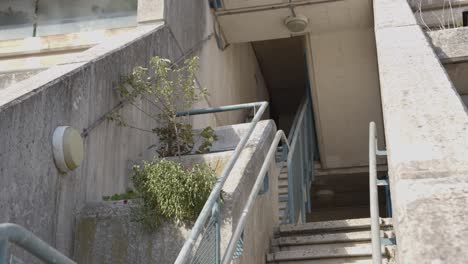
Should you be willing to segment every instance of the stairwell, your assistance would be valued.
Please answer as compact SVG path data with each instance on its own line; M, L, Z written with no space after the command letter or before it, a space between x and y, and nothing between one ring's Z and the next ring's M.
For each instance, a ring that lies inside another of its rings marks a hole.
M298 225L290 224L280 225L271 244L270 252L267 256L267 263L290 264L303 264L307 263L314 264L363 264L372 263L372 254L370 226L371 222L369 218L362 218L360 219L334 220L335 221L312 222ZM382 255L384 259L383 263L394 263L395 247L392 243L394 236L391 218L381 218L380 223L382 242Z

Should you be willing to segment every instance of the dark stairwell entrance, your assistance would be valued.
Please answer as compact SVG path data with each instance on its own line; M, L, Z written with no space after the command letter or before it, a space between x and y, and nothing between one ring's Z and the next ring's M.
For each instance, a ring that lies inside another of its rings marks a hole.
M271 116L275 121L279 129L284 130L288 136L296 115L309 87L307 64L305 52L306 46L304 37L300 36L290 38L251 42L264 76L270 95ZM369 175L367 171L348 169L332 171L322 170L317 149L314 156L314 167L314 178L309 193L310 211L305 218L307 222L360 218L369 218ZM280 196L287 191L287 173L285 168L284 174L280 180ZM380 192L380 199L382 215L386 215L385 198L385 192ZM286 203L280 199L280 219Z

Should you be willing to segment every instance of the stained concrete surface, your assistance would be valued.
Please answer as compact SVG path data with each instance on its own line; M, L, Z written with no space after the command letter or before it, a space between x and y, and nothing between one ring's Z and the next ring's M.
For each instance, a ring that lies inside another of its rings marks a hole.
M132 201L90 203L79 214L76 227L75 258L79 263L168 263L173 263L190 231L192 223L182 224L167 220L153 233L148 233L138 221L132 220ZM225 250L235 228L251 189L275 134L276 128L273 121L269 120L260 122L257 126L232 171L223 188L223 201L221 205L221 255ZM247 220L244 232L244 252L239 263L261 263L269 247L269 242L273 235L273 230L277 225L277 204L270 201L277 201L277 177L270 177L268 191L257 198L254 206ZM218 174L231 156L233 151L206 154L182 156L182 164L190 164L201 162L216 166ZM278 172L276 162L272 162L268 173L275 176ZM249 124L244 124L236 127L246 129ZM230 145L232 140L218 142Z
M464 263L468 257L466 249L468 245L468 209L466 205L468 201L468 152L468 118L465 106L418 23L412 14L406 0L379 0L374 2L375 28L385 132L388 154L388 165L391 188L395 230L398 243L397 254L399 263Z
M211 18L206 1L172 1L168 19L170 26L143 26L124 36L114 38L78 55L67 63L53 67L30 78L0 91L0 150L0 182L0 209L0 222L13 222L24 226L66 255L73 256L73 245L75 214L88 202L101 200L102 196L122 192L129 186L127 162L139 158L147 147L157 142L155 135L117 126L109 121L98 123L85 139L85 160L80 168L66 175L60 174L55 167L52 156L51 137L56 126L70 125L80 130L90 127L120 101L113 88L122 74L130 72L137 65L147 66L148 58L157 55L175 60L181 57L183 52L193 50L195 55L200 55L200 71L198 78L200 84L212 91L212 96L197 106L212 106L265 100L268 96L262 83L262 79L250 45L232 45L224 51L219 51L214 38L201 42L211 33ZM193 121L198 125L219 125L243 122L247 113L241 111L206 117L198 117ZM134 125L142 127L153 127L155 123L133 107L126 106L121 110L124 117ZM147 111L156 111L148 102L142 100L136 104ZM27 261L34 263L33 259L14 249L13 253Z

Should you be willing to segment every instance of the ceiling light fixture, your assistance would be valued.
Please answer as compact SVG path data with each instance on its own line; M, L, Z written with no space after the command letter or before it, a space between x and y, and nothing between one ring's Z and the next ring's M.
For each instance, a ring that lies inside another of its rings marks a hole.
M286 18L284 22L284 23L290 32L296 33L304 31L308 25L308 18L300 14L297 15L293 14L295 15Z

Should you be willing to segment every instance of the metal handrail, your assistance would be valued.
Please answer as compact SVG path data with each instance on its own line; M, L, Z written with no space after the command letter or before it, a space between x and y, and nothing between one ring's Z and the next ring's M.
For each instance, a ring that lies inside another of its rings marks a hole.
M76 263L58 251L36 236L33 233L18 225L10 223L4 223L0 225L0 264L8 264L8 250L9 242L13 243L21 247L38 258L47 263L62 264L76 264Z
M373 264L381 264L382 262L381 244L380 229L380 221L379 210L377 176L377 168L376 155L386 155L386 151L382 151L378 150L376 130L375 122L370 122L369 129L369 182L370 204L371 228L372 254L372 258Z
M289 220L289 223L297 223L296 219L299 215L296 214L296 206L302 206L299 210L301 214L303 223L305 220L306 202L302 197L307 196L307 201L310 207L309 186L313 179L313 175L314 171L313 167L314 153L313 148L315 147L313 132L311 99L308 91L305 97L296 113L291 131L288 136L288 140L290 147L287 159L288 177L288 201L284 213L284 221ZM293 201L294 188L299 186L303 188L301 196L302 201ZM294 157L297 154L296 159L300 159L302 172L297 175L298 170L294 170L293 162L298 162ZM312 144L311 149L303 145L309 139ZM293 184L293 180L297 181L301 175L302 182Z
M257 177L251 192L245 205L242 212L235 230L230 240L222 261L223 264L227 264L231 262L237 246L239 240L245 227L246 221L250 211L254 205L254 203L258 195L266 174L267 174L268 170L276 152L278 145L281 139L289 151L289 144L287 139L283 131L279 130L276 134L274 139L269 149L260 171Z
M250 124L247 132L237 145L231 157L223 170L222 174L218 179L211 192L192 229L189 237L185 242L174 264L182 264L186 263L195 244L203 229L205 223L209 218L213 207L216 203L220 195L222 188L239 157L247 142L260 119L268 106L268 102L258 102L256 103L240 104L236 105L217 107L193 110L177 113L178 116L197 115L211 113L222 112L245 109L254 108L260 107L259 108Z

